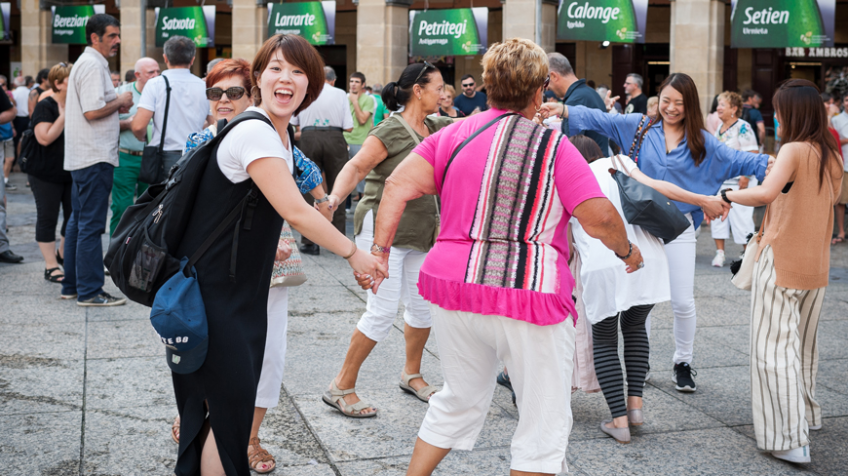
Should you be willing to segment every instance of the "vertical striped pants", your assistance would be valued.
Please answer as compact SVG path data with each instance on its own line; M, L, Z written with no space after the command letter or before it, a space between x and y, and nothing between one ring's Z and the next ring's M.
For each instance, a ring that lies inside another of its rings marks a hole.
M821 409L815 398L816 377L818 366L817 330L825 289L799 290L784 288L775 285L776 278L773 250L767 245L755 266L752 289L751 345L751 379L753 422L758 448L769 451L784 451L801 447L809 444L809 426L821 425Z

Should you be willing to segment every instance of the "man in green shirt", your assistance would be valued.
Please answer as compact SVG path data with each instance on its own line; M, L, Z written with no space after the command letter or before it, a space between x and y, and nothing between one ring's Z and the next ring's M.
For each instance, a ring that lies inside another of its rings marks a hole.
M381 94L383 86L379 83L373 84L373 96L375 100L376 104L376 108L374 114L374 118L373 123L375 127L384 119L389 116L390 112L382 101Z
M360 150L372 126L372 115L375 109L375 102L366 92L364 88L365 84L365 76L360 72L356 72L350 75L349 86L349 92L348 96L351 114L353 119L353 131L343 133L348 146L349 158L354 157ZM360 196L364 189L364 179L356 188Z
M125 210L134 203L135 197L142 195L148 185L138 181L142 157L142 153L145 143L134 136L131 127L132 120L136 113L143 89L147 81L159 75L160 69L158 62L151 58L141 58L136 62L134 72L136 81L117 87L116 92L119 96L123 93L129 91L133 96L133 105L127 114L119 114L120 126L119 166L114 169L111 206L112 216L110 223L110 236L113 234Z

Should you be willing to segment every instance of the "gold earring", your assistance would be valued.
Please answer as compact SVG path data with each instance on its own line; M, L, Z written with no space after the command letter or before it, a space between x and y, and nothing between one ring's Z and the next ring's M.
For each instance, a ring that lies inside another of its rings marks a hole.
M420 100L423 98L419 95L418 98Z
M535 110L537 113L540 112L541 108L541 106L535 107L534 105L535 109Z

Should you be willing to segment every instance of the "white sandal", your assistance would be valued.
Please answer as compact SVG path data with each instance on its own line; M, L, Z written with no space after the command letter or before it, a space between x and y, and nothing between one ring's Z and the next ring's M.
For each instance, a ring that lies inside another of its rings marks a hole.
M423 380L422 374L418 373L417 374L407 375L402 374L402 378L399 385L401 389L408 393L413 395L420 400L426 403L428 403L432 395L436 393L439 389L431 385L428 385L418 390L416 390L409 385L409 381L420 377Z
M331 389L324 393L322 397L323 402L339 411L344 415L351 418L371 418L377 415L378 410L369 404L362 401L349 405L344 401L344 396L355 393L355 388L343 390L338 388L334 379L331 385ZM369 408L375 410L370 413L362 413L362 411Z

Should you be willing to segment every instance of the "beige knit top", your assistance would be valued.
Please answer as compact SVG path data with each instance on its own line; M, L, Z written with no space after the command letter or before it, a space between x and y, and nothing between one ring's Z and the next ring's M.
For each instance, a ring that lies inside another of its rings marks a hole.
M811 145L805 148L809 153L802 153L793 184L787 193L782 193L769 205L764 223L764 233L759 243L757 259L766 245L772 245L777 286L800 290L810 290L827 287L830 262L830 242L833 228L834 212L833 206L839 198L843 173L841 160L831 161L830 173L825 173L823 186L819 186L820 153Z

